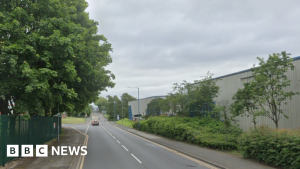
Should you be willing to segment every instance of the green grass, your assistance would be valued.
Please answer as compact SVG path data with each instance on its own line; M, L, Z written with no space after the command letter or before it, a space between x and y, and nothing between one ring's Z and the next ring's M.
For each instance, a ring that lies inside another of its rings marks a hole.
M129 118L124 118L123 121L123 125L128 127L133 128L132 125L134 122L128 119ZM122 125L122 119L118 121L115 123Z
M104 113L104 117L108 119L109 115L105 114Z
M63 118L62 121L63 124L69 124L84 123L85 122L85 118L70 117L65 117L67 118Z

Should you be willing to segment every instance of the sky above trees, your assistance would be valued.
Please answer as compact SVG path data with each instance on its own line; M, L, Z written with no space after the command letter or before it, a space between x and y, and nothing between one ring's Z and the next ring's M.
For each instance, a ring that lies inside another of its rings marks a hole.
M269 54L284 51L292 53L292 57L300 56L300 22L298 22L300 15L299 7L300 1L282 1L278 0L252 1L248 0L244 1L235 0L227 1L181 0L167 0L163 1L153 0L142 1L134 0L86 0L89 4L87 10L91 19L98 21L98 34L103 34L112 45L113 51L111 55L114 62L106 68L116 75L114 88L100 94L101 96L114 95L120 96L126 92L137 98L137 90L126 88L131 86L140 88L140 98L158 95L165 95L172 90L173 83L179 83L185 80L189 82L199 79L210 71L216 77L242 70L251 68L254 63L258 63L256 56L267 58Z

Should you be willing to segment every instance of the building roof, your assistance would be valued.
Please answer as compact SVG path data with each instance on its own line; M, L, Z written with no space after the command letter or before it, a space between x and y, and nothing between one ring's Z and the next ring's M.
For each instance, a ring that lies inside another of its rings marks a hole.
M247 69L245 70L240 71L233 73L232 73L225 75L214 78L212 79L218 79L230 76L242 73L246 72L251 71L251 69ZM291 58L294 60L300 60L300 56L296 56L298 57ZM198 83L193 83L196 84Z
M160 97L167 97L164 95L160 95L162 96L152 96L144 98L140 98L139 100L148 99L148 98L152 98L155 97L153 98ZM138 100L134 100L132 101L136 101ZM130 100L129 102L131 102Z

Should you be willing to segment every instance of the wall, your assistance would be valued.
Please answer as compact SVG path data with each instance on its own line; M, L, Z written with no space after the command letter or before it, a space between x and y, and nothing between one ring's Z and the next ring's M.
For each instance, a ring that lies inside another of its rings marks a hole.
M230 104L233 103L232 98L239 88L243 88L243 83L247 82L251 80L252 72L248 70L238 73L234 74L220 77L214 79L217 79L217 85L220 86L220 95L215 99L217 103L226 99ZM286 113L289 117L289 119L281 118L279 122L279 128L300 128L300 96L298 95L292 98L292 100L287 99L287 105L284 105L283 108ZM300 57L296 57L293 63L295 67L294 71L288 71L287 73L288 79L292 80L291 81L291 86L287 87L284 91L289 91L300 92ZM254 127L250 117L237 117L238 123L243 130L247 130L251 127ZM274 122L270 119L266 117L258 117L257 119L258 125L266 124L275 127Z

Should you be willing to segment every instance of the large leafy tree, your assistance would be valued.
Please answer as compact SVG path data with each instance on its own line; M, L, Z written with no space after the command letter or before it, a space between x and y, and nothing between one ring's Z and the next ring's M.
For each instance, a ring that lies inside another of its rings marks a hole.
M45 1L23 0L4 0L0 2L0 74L0 111L4 114L8 114L12 110L8 110L8 103L15 105L12 109L15 114L26 112L37 115L45 115L52 116L59 106L60 111L79 112L85 109L91 101L96 100L100 91L104 90L108 87L113 87L114 83L110 80L115 76L109 71L103 68L112 62L109 52L112 51L111 46L103 35L97 35L97 22L93 20L89 19L88 13L84 12L88 5L84 0L49 0Z
M121 101L123 102L123 114L124 118L128 118L128 102L135 100L136 100L136 98L132 96L127 93L123 93L121 97ZM120 113L122 113L121 111Z
M100 97L95 101L95 105L97 105L100 111L105 111L107 109L108 105L108 100L107 99L103 97Z
M255 97L258 101L259 106L263 111L265 116L271 119L275 124L278 129L279 121L282 117L288 118L288 116L283 109L283 105L288 103L285 101L288 99L292 99L293 96L299 94L299 92L288 91L287 88L290 84L291 80L289 80L286 74L288 70L294 70L294 66L292 62L294 60L289 56L292 55L284 51L280 53L272 53L266 61L262 58L258 57L259 63L259 67L254 67L250 70L253 72L254 79L253 82L256 86Z
M148 115L155 116L159 116L162 111L161 105L160 102L165 99L161 98L154 98L154 99L150 101L151 102L147 104L146 113L147 111Z
M233 98L234 102L232 105L232 109L231 114L232 112L233 117L240 116L246 116L249 117L250 115L255 128L257 123L256 119L258 115L259 117L261 114L261 112L259 108L258 101L255 94L259 89L257 89L257 86L255 82L248 82L243 84L245 88L241 89L237 89L239 90L234 94Z

